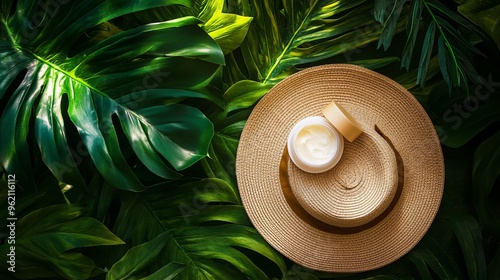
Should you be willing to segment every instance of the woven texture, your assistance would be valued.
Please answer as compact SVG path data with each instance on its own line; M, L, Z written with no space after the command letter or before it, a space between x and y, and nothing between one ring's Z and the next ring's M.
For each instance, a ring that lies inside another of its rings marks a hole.
M305 210L317 219L328 224L340 227L354 227L363 225L373 220L387 209L396 193L398 182L398 176L395 156L393 151L381 136L371 129L366 129L364 133L352 143L346 142L343 155L340 161L333 169L326 172L315 174L304 172L289 161L288 170L291 188L296 199Z
M242 133L237 154L236 171L239 189L244 206L253 224L263 237L276 249L295 262L312 269L335 272L358 272L374 269L388 264L400 258L418 243L429 227L438 210L442 195L444 182L444 165L438 137L427 115L416 99L399 84L375 72L354 65L326 65L307 69L289 77L277 85L256 105ZM346 143L343 157L335 168L323 174L308 174L296 168L286 155L286 143L289 132L298 121L308 116L321 115L321 109L333 100L337 101L358 121L365 131L352 143Z

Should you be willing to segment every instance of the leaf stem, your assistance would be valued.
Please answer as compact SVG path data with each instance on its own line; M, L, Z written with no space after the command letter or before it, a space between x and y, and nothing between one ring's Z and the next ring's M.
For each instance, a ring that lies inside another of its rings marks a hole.
M267 83L267 82L271 77L271 76L280 63L285 54L287 53L296 37L309 17L312 11L316 6L318 2L318 0L316 0L310 7L310 8L300 25L289 40L287 44L283 49L283 50L274 63L268 72L264 80L263 79L263 83Z

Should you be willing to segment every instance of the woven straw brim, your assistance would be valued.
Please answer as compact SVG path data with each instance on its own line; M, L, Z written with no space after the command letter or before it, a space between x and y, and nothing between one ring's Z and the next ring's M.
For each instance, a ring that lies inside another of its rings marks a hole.
M419 242L431 224L438 210L443 192L444 178L444 165L439 140L428 116L418 102L407 90L387 77L361 67L350 65L326 65L307 69L291 76L275 86L254 108L242 133L237 153L236 170L238 184L243 204L254 226L269 244L294 262L313 269L334 272L357 272L375 269L393 262L405 254ZM288 135L294 125L304 117L321 115L321 110L333 100L340 104L358 121L365 131L354 143L346 143L345 152L337 167L330 173L311 175L297 169L287 157L286 146ZM372 137L385 137L394 152L377 152ZM344 194L336 192L339 185L347 186L355 182L350 193L350 187L346 187ZM337 179L335 185L330 181L343 176L348 182ZM326 219L319 221L314 218L324 214ZM396 157L400 166L398 175ZM370 205L383 205L379 209ZM396 175L396 186L392 182Z

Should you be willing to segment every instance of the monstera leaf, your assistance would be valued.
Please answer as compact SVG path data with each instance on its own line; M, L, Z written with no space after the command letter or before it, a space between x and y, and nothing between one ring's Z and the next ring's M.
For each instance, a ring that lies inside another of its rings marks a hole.
M185 169L206 155L213 132L213 125L198 109L177 103L184 98L203 98L221 104L216 96L195 92L208 84L213 74L224 61L222 52L216 43L198 26L199 21L193 16L139 26L113 35L75 53L76 43L86 36L86 31L119 16L154 7L176 4L189 6L190 1L180 0L129 1L54 1L54 5L41 5L39 1L2 1L0 32L0 99L5 104L0 121L1 138L0 161L6 171L17 174L21 185L29 189L35 185L30 173L30 159L29 134L33 132L45 164L59 181L82 187L86 183L72 156L74 148L82 142L99 172L115 187L139 192L145 188L134 173L121 151L118 134L122 130L136 156L152 173L164 178L177 178L177 171ZM68 138L69 126L75 126L82 141Z
M183 264L183 269L175 279L268 279L269 277L261 268L272 267L283 273L286 269L282 257L268 245L250 224L236 192L228 183L219 179L206 179L170 188L168 193L164 191L165 185L155 186L141 193L123 193L122 204L114 231L128 244L135 246L128 251L124 258L111 269L110 279L124 279L116 275L153 275L159 268L176 266L171 263ZM150 250L149 252L158 256L141 261L137 260L145 248L151 246L164 248L160 250ZM266 260L265 265L257 266L254 259ZM251 252L254 258L250 259L246 252ZM137 266L136 272L130 270Z
M239 46L245 37L252 18L235 14L227 13L223 12L224 4L225 0L193 0L191 7L178 6L161 7L135 13L131 18L127 20L127 24L142 24L163 21L188 16L194 16L202 21L201 26L218 44L225 54L231 52Z

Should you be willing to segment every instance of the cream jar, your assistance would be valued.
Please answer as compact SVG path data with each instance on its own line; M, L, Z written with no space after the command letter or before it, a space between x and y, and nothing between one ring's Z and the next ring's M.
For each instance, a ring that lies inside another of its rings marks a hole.
M313 116L302 119L292 128L288 138L288 152L291 159L295 165L304 171L311 173L320 173L329 170L337 164L342 156L344 145L344 137L351 142L362 133L361 127L352 117L349 113L338 104L333 101L321 111L325 117L317 116Z

